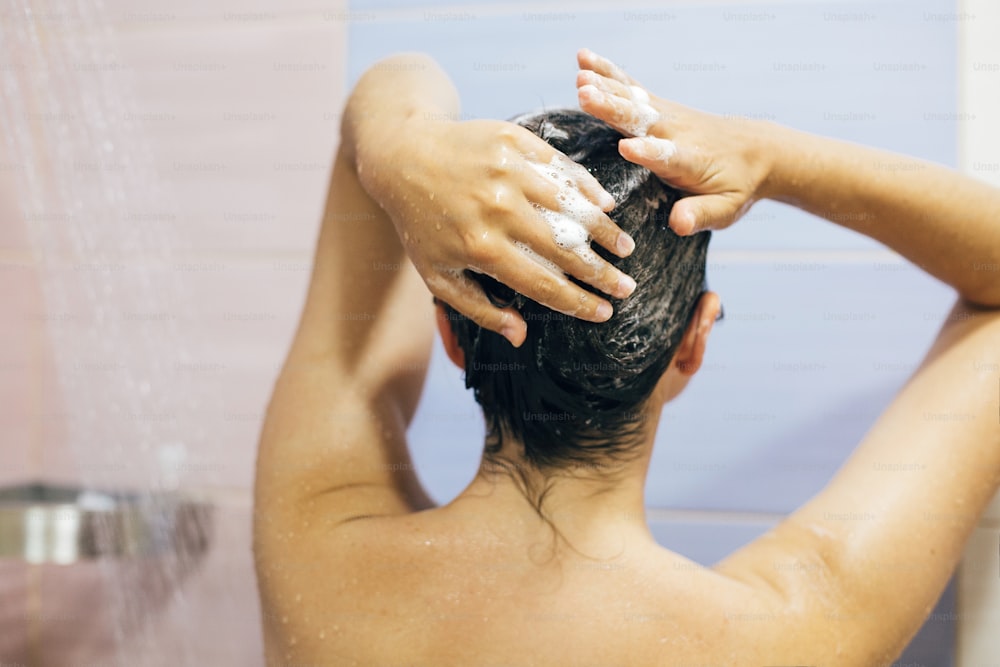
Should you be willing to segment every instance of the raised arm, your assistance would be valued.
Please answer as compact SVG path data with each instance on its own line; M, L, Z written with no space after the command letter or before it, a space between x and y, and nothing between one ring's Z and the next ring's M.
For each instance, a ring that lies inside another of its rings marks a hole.
M632 293L636 283L591 250L589 239L621 257L630 253L635 243L605 215L615 204L593 176L529 131L511 123L487 120L458 122L458 101L449 79L429 57L406 54L377 64L360 80L344 115L343 134L364 190L389 214L416 268L433 293L486 328L501 333L518 346L525 337L525 322L515 310L495 307L475 283L463 277L466 269L490 275L525 295L560 312L596 322L607 320L613 311L609 301L575 285L566 274L620 299Z
M933 163L793 130L770 122L722 118L655 97L648 104L634 93L639 84L601 56L582 50L577 84L583 109L611 123L631 137L639 127L646 134L621 142L621 155L650 169L670 184L694 195L681 200L673 209L669 224L680 234L727 227L741 217L757 200L767 198L791 204L878 240L954 288L965 300L985 306L1000 306L1000 190Z
M326 517L413 511L429 504L410 463L405 434L420 397L434 331L431 293L519 344L526 325L514 309L495 307L462 271L469 269L486 273L562 311L598 321L611 316L608 301L571 283L562 270L623 298L635 284L589 248L561 249L543 217L557 212L568 187L576 194L577 222L598 241L624 255L631 251L631 240L614 225L596 202L609 209L615 204L591 175L524 128L501 121L456 122L458 99L448 77L426 56L405 53L376 63L360 78L346 105L306 303L287 360L277 380L261 438L257 469L257 499L275 517L282 498L286 511L278 523L306 520L288 499L334 498L338 508ZM562 179L556 182L546 173L557 167Z
M960 559L963 546L1000 483L1000 192L940 166L758 122L726 120L650 96L648 102L630 86L639 85L607 61L589 52L580 52L579 94L584 109L626 130L650 115L644 104L654 107L656 119L642 128L647 136L622 141L621 153L693 195L678 202L669 223L680 232L729 226L759 198L769 197L791 203L881 241L957 289L960 297L923 363L829 484L816 496L771 531L720 562L712 569L774 598L772 623L747 623L745 641L764 647L762 657L774 664L883 665L897 657L925 619Z

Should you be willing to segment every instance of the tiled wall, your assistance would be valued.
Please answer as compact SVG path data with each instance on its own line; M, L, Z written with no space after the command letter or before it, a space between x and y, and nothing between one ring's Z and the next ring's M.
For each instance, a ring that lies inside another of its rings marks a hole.
M126 221L135 222L137 237L157 223L169 247L124 251L125 241L97 238L94 258L73 248L74 221L56 220L56 242L33 247L37 226L51 223L34 211L24 188L26 173L73 173L65 164L46 172L44 159L58 153L50 140L68 118L82 134L86 110L69 88L54 93L69 109L59 116L41 98L3 99L9 122L28 118L40 155L0 155L0 485L35 479L118 488L175 487L202 494L216 506L212 549L194 571L185 574L176 593L156 594L156 572L137 582L114 563L27 567L0 561L0 663L78 667L91 664L154 665L253 665L263 663L259 614L250 548L252 468L263 410L302 304L344 96L346 2L339 0L277 0L156 3L115 0L103 3L19 0L0 9L5 29L16 35L25 19L19 4L30 4L46 58L90 84L109 71L110 97L133 104L128 113L108 118L112 124L129 123L144 146L124 146L124 154L157 172L158 196L127 191ZM124 349L99 345L103 326L121 347L158 347L139 369L156 369L137 390L149 398L138 412L115 404L138 373L112 363ZM0 76L13 75L28 89L41 77L29 50L0 43ZM64 404L58 378L68 373L98 418L84 427L72 426L82 407ZM124 637L116 635L101 607L110 596L130 616ZM162 429L185 434L176 447L141 442L141 434ZM51 56L56 48L72 49L95 44L94 61ZM79 170L98 185L116 165L109 159ZM43 306L44 287L53 288L58 299ZM176 332L165 336L159 323L167 321ZM56 193L59 184L45 182L42 191ZM82 432L96 442L74 442ZM88 264L99 255L106 266Z
M301 305L344 90L377 56L415 48L434 54L456 81L468 116L506 117L526 109L575 104L573 52L585 44L618 60L653 90L719 113L748 114L965 167L996 161L1000 143L985 123L961 124L953 120L962 108L1000 109L995 82L983 73L965 81L958 97L955 74L977 59L1000 60L958 48L957 28L966 30L965 49L984 48L1000 18L987 0L964 0L977 20L956 20L957 6L948 0L857 2L579 2L500 2L412 4L396 0L315 0L150 4L116 0L105 3L111 33L169 202L144 213L168 221L174 232L170 264L160 271L136 262L135 269L158 285L171 284L185 303L166 302L188 356L167 368L194 393L171 407L176 418L198 426L186 460L176 465L181 486L207 493L219 507L215 548L182 588L116 651L125 664L260 665L257 607L249 550L249 487L260 415ZM669 407L651 471L648 497L655 535L664 545L707 564L758 535L822 486L903 381L932 337L950 292L863 238L784 207L761 204L740 226L714 239L708 279L725 303L727 321L715 332L704 371L681 400ZM0 154L0 434L0 484L40 477L59 482L88 477L114 486L136 484L150 456L120 445L113 460L84 458L66 439L47 328L94 326L85 296L68 290L76 305L55 319L42 306L37 256L31 251L29 222L17 207L17 162ZM412 432L417 467L436 499L445 500L462 488L478 461L482 433L475 406L453 368L436 349L424 402ZM75 665L102 657L99 641L83 651L53 639L78 629L95 586L117 575L107 570L49 575L43 587L38 572L0 568L0 590L8 600L37 585L45 600L65 600L60 612L28 617L50 638L44 664ZM955 588L948 589L937 614L902 661L951 665ZM982 591L996 532L987 525L972 546L977 555L962 590ZM983 661L1000 653L979 614L974 636L961 635L968 656ZM15 629L0 640L0 661L21 660L26 624L4 624ZM887 73L873 65L906 61L924 66L914 74ZM65 255L53 265L71 269L74 258ZM116 382L95 374L95 389ZM74 30L71 16L52 28ZM124 286L134 275L125 270L116 280ZM649 58L650 43L664 55Z

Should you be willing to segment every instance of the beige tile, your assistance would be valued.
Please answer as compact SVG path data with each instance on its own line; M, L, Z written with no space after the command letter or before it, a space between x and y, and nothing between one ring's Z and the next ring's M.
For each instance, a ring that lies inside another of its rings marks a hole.
M995 27L1000 19L1000 5L990 0L960 0L957 14L965 18L958 21L959 39L958 69L959 81L959 167L966 173L996 185L1000 185L1000 130L994 121L1000 111L1000 44L996 39Z
M263 664L259 608L250 542L251 536L249 498L248 491L243 502L227 502L217 507L212 545L205 557L181 570L176 569L177 563L149 564L143 572L143 583L130 587L131 581L121 578L110 583L118 590L117 609L137 609L142 622L124 621L129 629L113 655L118 664L139 665L150 667L181 665L207 665L251 667ZM112 655L101 655L107 661Z
M984 519L995 521L1000 521L1000 492L993 499L985 512Z
M958 614L959 614L956 667L968 667L995 664L996 657L1000 654L1000 635L995 631L1000 625L1000 549L998 545L1000 533L996 528L975 530L965 551L965 555L959 570Z

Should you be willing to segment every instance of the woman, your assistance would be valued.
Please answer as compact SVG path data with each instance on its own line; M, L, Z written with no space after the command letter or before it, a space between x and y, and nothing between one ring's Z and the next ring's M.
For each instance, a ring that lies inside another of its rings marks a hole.
M490 121L457 122L457 98L445 75L427 58L407 54L372 67L354 89L347 107L305 310L268 412L257 465L255 545L269 665L877 665L897 657L939 597L979 516L1000 485L1000 434L996 393L1000 370L1000 192L940 167L755 121L724 120L650 95L608 61L582 50L577 81L581 108L623 134L614 168L633 177L608 178L597 159L588 175L552 147L572 144L572 132L541 117L519 125ZM685 242L701 230L726 228L763 197L791 203L884 243L956 289L959 298L921 366L827 487L771 531L708 569L656 545L644 523L642 490L660 409L697 370L720 304L696 279L703 275L703 243ZM450 357L465 369L488 418L487 447L479 474L455 500L436 508L421 488L407 454L405 433L420 396L436 321ZM570 332L587 332L573 347L593 353L618 340L607 333L650 302L655 276L640 272L654 259L633 260L645 247L635 191L651 202L643 215L686 260L668 263L685 277L659 299L664 303L683 293L686 304L649 334L670 348L654 365L619 344L602 363L572 371L550 361ZM550 410L553 391L529 393L528 374L577 404L562 413ZM654 186L620 164L645 166L663 182L661 194L641 189ZM958 421L918 419L928 412L966 414ZM631 198L610 202L602 183ZM515 402L524 398L545 411L519 410ZM425 284L440 302L432 318ZM673 188L689 194L674 203Z

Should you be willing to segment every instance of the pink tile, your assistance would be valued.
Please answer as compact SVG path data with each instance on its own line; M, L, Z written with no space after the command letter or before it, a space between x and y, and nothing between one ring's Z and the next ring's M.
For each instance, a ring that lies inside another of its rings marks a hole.
M339 127L339 116L344 98L344 25L315 20L275 25L251 25L235 29L222 24L194 32L123 33L118 41L137 104L131 118L150 147L165 195L161 201L150 204L141 199L128 204L135 218L162 221L173 237L170 241L178 251L242 252L250 250L266 252L309 251L315 238Z
M120 257L161 256L165 246L178 252L212 253L309 251L315 238L335 148L344 93L346 23L311 19L258 22L226 21L177 29L116 31L110 38L95 38L94 33L69 31L58 36L67 51L110 53L111 63L84 63L72 70L64 86L33 90L40 102L24 102L25 112L34 114L30 131L36 143L57 157L39 177L45 210L11 196L8 215L18 216L48 235L44 250L86 264L109 263ZM0 194L16 191L22 162L0 163ZM28 247L24 231L13 225L0 233L0 247ZM84 113L87 105L103 106L108 125L101 127ZM65 202L80 199L86 205L69 215ZM66 122L81 128L61 137ZM22 84L31 91L34 79L24 75ZM65 107L66 112L46 112L48 106ZM105 192L119 193L114 201L101 196Z
M272 26L306 14L317 21L344 23L352 17L356 20L370 20L371 12L347 12L347 0L217 0L211 4L193 0L180 0L166 6L147 1L109 0L98 5L76 5L40 0L36 0L32 5L35 24L40 31L55 33L93 29L99 26L109 26L118 31L155 31L187 29L208 23L213 23L231 30L249 26ZM11 23L24 20L24 14L18 6L0 6L0 21Z
M29 565L12 559L0 559L0 635L0 664L15 665L27 664L29 659L29 620L31 616L31 606L33 602L29 594Z
M24 216L19 199L16 195L25 170L30 167L26 157L8 155L0 159L0 218L3 222L0 226L0 251L15 251L26 254L31 248L28 223ZM8 150L6 144L0 143L0 149Z
M75 618L85 607L92 609L91 618L74 627L52 623L46 627L44 665L121 664L151 667L182 665L207 665L253 667L263 664L259 609L250 543L251 537L249 491L238 502L222 504L216 508L211 546L203 558L186 561L150 558L144 562L120 561L104 565L100 575L95 564L76 565L45 572L48 579L43 589L65 618ZM117 633L119 641L110 641Z
M309 262L212 260L153 267L131 267L112 277L109 296L87 306L89 280L65 266L60 277L67 302L82 304L66 309L71 314L52 325L61 353L43 375L46 404L39 416L43 431L42 471L49 481L80 482L107 487L146 488L153 486L234 486L250 488L257 438L270 391L295 329L308 278ZM104 322L98 322L92 312L102 310Z
M108 587L103 566L95 561L67 565L40 565L39 594L40 604L36 617L38 625L37 660L39 665L50 666L87 664L108 653L115 644L115 635L110 620L110 610L108 604Z
M0 430L4 435L5 445L0 448L0 485L22 482L37 475L36 464L40 443L33 413L40 398L37 378L40 356L44 350L44 342L40 336L44 324L40 319L41 297L37 270L22 260L6 260L0 258L0 331Z
M182 28L191 21L206 21L219 22L230 27L253 26L267 26L287 19L289 15L310 12L323 20L343 23L347 16L347 0L222 0L210 3L197 2L197 0L182 0L171 4L167 7L149 2L138 3L127 0L110 0L105 3L107 19L124 29L145 29Z

